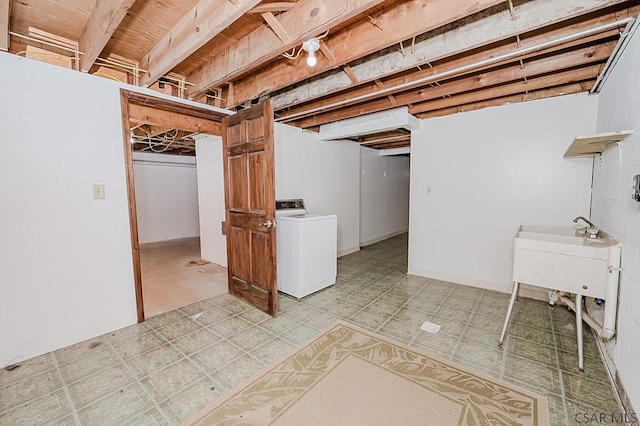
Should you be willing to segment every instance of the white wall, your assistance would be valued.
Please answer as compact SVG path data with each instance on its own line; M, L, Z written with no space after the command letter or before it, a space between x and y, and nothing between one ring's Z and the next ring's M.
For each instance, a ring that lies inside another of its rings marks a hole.
M632 177L640 172L640 68L640 32L636 32L599 96L599 109L597 123L597 132L604 132L633 129L636 133L624 141L621 156L616 146L604 153L601 164L597 158L594 165L594 182L592 218L595 224L611 234L622 243L622 267L625 271L621 273L617 329L617 337L607 345L607 352L612 359L620 379L635 410L640 410L640 366L637 361L640 353L640 204L631 200Z
M0 199L2 203L0 215L0 367L134 323L136 317L119 92L110 81L0 52L0 94L0 137L4 150L0 158ZM105 184L105 200L92 200L92 184Z
M0 159L0 293L0 367L13 363L136 323L136 311L124 160L120 87L218 111L222 110L63 68L0 52L0 112L0 139L3 149ZM105 200L92 200L92 184L105 184Z
M221 136L206 136L197 139L196 146L198 188L201 247L201 257L210 261L226 267L227 263L226 239L221 230L221 225L225 218L224 183L224 177Z
M338 223L338 256L359 250L359 173L360 151L359 145L346 141L317 141L315 134L284 124L276 123L274 131L275 141L275 165L276 199L303 198L308 211L318 213L332 213L337 215Z
M146 243L199 236L197 172L196 167L195 157L182 156L152 153L143 153L135 152L134 157L134 176L139 238L139 243Z
M410 159L405 156L379 156L380 151L361 146L361 154L360 165L361 169L360 180L360 246L368 245L407 231L409 222L409 195Z
M595 129L597 97L582 95L573 95L491 108L422 121L420 130L412 133L409 251L409 273L507 292L511 290L512 261L513 257L512 241L519 224L570 226L575 216L589 214L591 175L591 160L563 160L563 153L576 135L592 133Z

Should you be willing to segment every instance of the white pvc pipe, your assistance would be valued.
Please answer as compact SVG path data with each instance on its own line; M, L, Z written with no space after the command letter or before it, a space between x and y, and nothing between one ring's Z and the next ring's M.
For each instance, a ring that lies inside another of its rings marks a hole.
M357 103L389 94L414 88L429 83L470 71L520 56L573 41L599 33L610 29L635 22L635 18L629 17L614 22L596 27L573 34L561 37L555 40L544 42L527 48L519 49L511 52L463 66L395 86L391 86L380 90L374 93L370 93L339 101L318 107L295 113L275 119L275 121L287 122L302 116L306 116L318 112L327 110L348 104Z
M615 335L616 319L618 295L620 266L621 260L621 245L617 245L609 248L609 264L606 288L606 292L603 327L602 326L602 331L597 334L606 339L610 339Z
M583 314L582 305L582 294L575 294L575 306L580 309L575 309L576 315L577 344L578 348L578 363L579 371L584 372L583 342L582 325L582 312Z
M595 320L585 312L583 310L582 315L582 320L588 324L598 335L604 338L601 334L603 329L601 325ZM577 313L576 305L572 300L565 296L560 296L560 300L572 310Z
M589 93L595 93L599 92L606 81L609 75L617 63L621 55L629 41L630 37L636 30L640 22L637 18L635 22L629 22L621 34L615 47L604 67L596 79L596 81Z

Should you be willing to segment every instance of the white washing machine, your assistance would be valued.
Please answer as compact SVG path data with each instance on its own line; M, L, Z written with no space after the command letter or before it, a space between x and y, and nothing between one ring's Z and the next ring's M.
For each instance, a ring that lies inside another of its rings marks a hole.
M337 216L333 214L315 214L306 212L303 199L281 200L276 201L277 289L296 298L301 298L331 285L335 284L337 272Z

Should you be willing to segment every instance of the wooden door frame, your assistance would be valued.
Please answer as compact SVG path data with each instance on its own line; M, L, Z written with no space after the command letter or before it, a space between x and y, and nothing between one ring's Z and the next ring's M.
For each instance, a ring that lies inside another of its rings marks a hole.
M170 100L124 89L120 90L124 152L130 231L137 318L139 323L145 321L142 287L142 277L140 259L139 239L133 165L133 153L130 141L130 130L133 123L144 123L177 128L188 131L205 133L217 136L222 136L221 125L222 118L233 112L226 113Z

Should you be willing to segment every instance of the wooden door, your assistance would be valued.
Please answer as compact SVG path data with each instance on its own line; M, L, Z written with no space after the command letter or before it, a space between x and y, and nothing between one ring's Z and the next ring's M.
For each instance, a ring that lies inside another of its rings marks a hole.
M222 123L226 213L226 232L228 263L228 278L229 292L243 299L275 317L277 312L275 209L273 133L273 109L270 102L266 102L224 118Z

